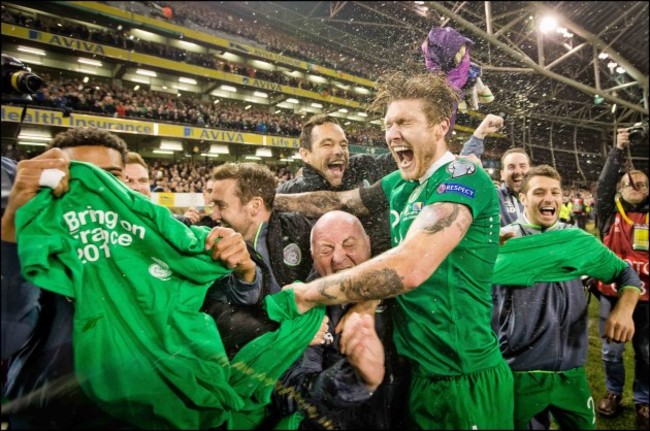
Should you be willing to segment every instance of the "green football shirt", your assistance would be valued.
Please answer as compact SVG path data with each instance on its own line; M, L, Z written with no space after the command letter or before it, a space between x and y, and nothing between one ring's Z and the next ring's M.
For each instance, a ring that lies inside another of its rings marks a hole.
M169 210L132 191L108 173L90 164L72 161L70 165L70 190L58 199L53 196L51 189L45 188L16 213L16 223L21 270L27 279L39 287L73 298L75 305L73 331L74 369L83 391L110 414L143 429L206 429L226 425L231 429L252 429L260 424L276 380L303 352L320 326L325 307L317 307L302 315L298 313L292 291L282 291L264 298L268 317L280 323L280 328L254 339L229 362L214 320L200 311L208 286L231 271L215 260L203 249L208 228L188 227L173 218Z
M499 206L495 187L486 172L469 161L455 159L448 152L437 164L430 176L422 182L402 180L399 170L382 179L382 187L390 203L392 247L399 245L407 233L413 221L425 206L439 202L450 202L462 204L469 208L473 216L473 221L466 235L429 278L415 290L396 297L400 306L395 318L395 342L399 353L407 357L415 364L413 372L420 375L455 376L470 373L497 365L502 359L495 336L490 325L492 311L491 278L499 244Z

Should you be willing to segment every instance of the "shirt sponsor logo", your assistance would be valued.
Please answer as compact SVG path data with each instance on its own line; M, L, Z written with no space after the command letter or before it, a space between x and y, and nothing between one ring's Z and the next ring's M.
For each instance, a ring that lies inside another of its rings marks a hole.
M294 243L287 245L283 250L283 259L285 264L289 266L294 267L300 264L302 258L300 249L298 245Z
M473 174L476 172L476 165L471 162L458 160L449 164L446 170L451 174L452 178L455 178Z
M453 183L448 183L446 184L442 184L437 188L439 194L446 193L453 193L462 195L470 198L474 198L475 190L467 186L461 184Z

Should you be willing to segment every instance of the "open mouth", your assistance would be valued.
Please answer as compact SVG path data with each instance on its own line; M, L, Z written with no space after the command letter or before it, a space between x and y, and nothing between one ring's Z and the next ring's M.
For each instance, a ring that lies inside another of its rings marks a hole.
M547 206L540 208L540 213L545 216L554 216L556 211L557 210L553 207Z
M340 175L342 175L345 169L345 165L344 161L340 160L341 161L335 161L328 164L327 167L330 172Z
M398 159L398 167L401 169L407 168L413 163L414 155L412 150L407 147L403 146L393 148Z

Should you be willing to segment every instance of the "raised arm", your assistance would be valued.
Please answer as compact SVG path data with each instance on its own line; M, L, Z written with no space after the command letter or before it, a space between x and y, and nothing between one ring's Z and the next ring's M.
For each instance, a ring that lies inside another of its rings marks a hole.
M479 126L475 130L472 135L464 144L460 154L462 156L474 155L480 159L484 151L484 140L487 135L498 132L503 127L504 121L502 117L492 114L487 114Z
M615 199L619 177L619 171L623 165L623 160L626 146L629 144L629 134L626 129L618 129L616 145L610 151L604 166L598 179L596 190L596 210L598 215L599 229L602 237L608 233L603 231L609 224L609 217L615 210Z
M293 284L287 288L293 288L299 310L303 313L317 304L338 304L366 300L393 297L416 288L426 280L462 239L471 225L473 219L470 210L462 204L445 202L432 204L425 207L413 222L405 238L400 245L353 268L319 279L307 284Z

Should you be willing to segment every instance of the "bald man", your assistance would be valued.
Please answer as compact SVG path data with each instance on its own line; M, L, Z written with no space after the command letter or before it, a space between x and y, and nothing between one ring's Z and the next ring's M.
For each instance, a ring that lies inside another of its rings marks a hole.
M355 308L351 305L334 305L326 307L329 319L329 336L323 344L309 347L303 356L281 379L282 386L296 388L300 396L288 397L274 394L274 403L282 417L300 410L304 418L301 427L332 426L343 429L365 428L382 429L391 428L393 417L399 417L395 412L393 396L398 378L393 377L391 363L394 359L392 341L387 327L390 316L381 307L377 312L357 313L360 307ZM339 211L331 211L319 218L311 232L310 241L314 270L309 279L341 272L364 262L371 257L371 242L359 219L350 213ZM305 403L297 403L295 399L303 399ZM385 356L384 343L389 355Z

